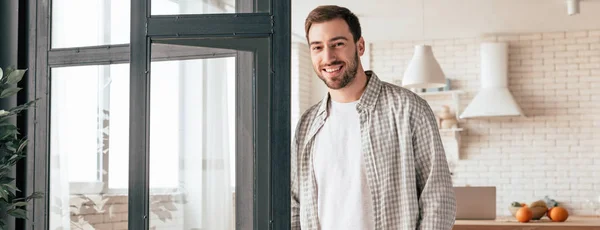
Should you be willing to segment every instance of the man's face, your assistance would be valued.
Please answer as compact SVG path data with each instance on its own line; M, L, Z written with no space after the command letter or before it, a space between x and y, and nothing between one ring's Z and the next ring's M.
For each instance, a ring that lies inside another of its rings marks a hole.
M355 77L359 63L359 58L364 52L364 42L362 38L355 44L352 34L346 22L342 19L335 19L321 23L313 23L308 33L309 46L314 70L322 81L331 89L339 89L343 88L351 82Z

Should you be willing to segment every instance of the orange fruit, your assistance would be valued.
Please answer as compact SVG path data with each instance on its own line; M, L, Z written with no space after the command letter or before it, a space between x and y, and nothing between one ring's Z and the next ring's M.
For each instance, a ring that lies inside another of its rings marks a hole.
M521 208L516 212L515 216L518 221L523 223L528 222L532 219L533 215L533 212L527 207L525 206Z
M562 222L566 221L569 215L567 210L565 208L561 207L554 207L550 210L552 211L548 213L549 218L554 222Z

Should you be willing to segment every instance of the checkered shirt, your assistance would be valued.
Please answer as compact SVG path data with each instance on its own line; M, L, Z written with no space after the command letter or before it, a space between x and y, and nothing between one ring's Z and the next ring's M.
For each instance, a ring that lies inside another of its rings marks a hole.
M376 230L422 229L431 230L451 230L455 222L456 204L452 182L435 116L427 102L414 93L401 87L379 80L375 73L367 70L368 83L356 107L359 114L360 122L362 152L365 160L367 181L372 194L373 207ZM317 186L313 166L313 145L315 136L323 125L328 116L327 105L329 94L324 99L306 111L299 120L292 143L291 160L291 222L293 230L320 230L318 215Z

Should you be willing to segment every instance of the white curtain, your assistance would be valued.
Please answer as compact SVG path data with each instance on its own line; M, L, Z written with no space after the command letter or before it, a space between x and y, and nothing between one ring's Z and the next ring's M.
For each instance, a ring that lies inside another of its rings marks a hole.
M59 138L51 138L50 165L50 194L46 195L50 199L49 228L51 230L70 230L70 193L68 171L68 162L66 157L64 157L65 153L61 154L61 142ZM52 126L50 134L53 137L65 136L64 129L59 129L60 125L65 123L65 116L58 116L59 112L57 111L64 111L65 107L64 103L57 103L60 98L64 97L66 82L64 81L57 80L52 82L51 89L53 93L51 103L52 107L51 116L51 122Z
M104 101L104 79L108 66L78 66L52 69L51 87L50 151L50 194L46 194L50 200L50 230L87 229L94 229L85 217L87 213L80 213L82 206L90 200L99 206L92 206L98 213L103 213L100 196L103 186L99 173L99 160L98 153L102 138L102 133L98 126L102 124L101 110L98 106Z
M207 126L205 130L208 135L206 137L205 163L206 183L204 184L207 198L205 218L207 230L225 230L234 229L232 225L233 214L232 186L230 174L231 163L236 159L231 159L230 148L230 142L235 142L234 135L230 135L230 126L234 125L229 116L229 109L228 90L235 90L234 86L228 84L228 80L235 71L235 66L228 66L227 59L213 59L207 61L207 75L203 77L207 79L206 121Z
M92 66L84 66L53 69L51 83L50 158L50 192L48 196L50 200L50 230L66 230L71 229L71 212L78 214L78 208L82 202L77 202L77 199L71 199L71 193L80 191L73 191L72 183L77 182L84 187L88 183L97 183L96 169L97 125L97 93L99 68ZM80 227L88 224L78 222L75 216L75 225ZM72 209L71 205L77 206Z
M152 143L151 159L160 160L151 166L151 184L160 188L178 186L181 192L185 194L187 203L178 206L178 210L171 213L175 219L163 222L154 218L150 223L158 229L180 229L233 230L235 225L235 206L234 202L235 180L235 97L235 58L182 61L178 64L172 65L153 63L153 69L162 67L167 69L153 71L160 76L169 76L163 79L172 82L177 75L181 81L179 89L167 87L157 79L153 83L159 88L168 89L155 97L171 98L170 103L179 103L175 110L165 108L164 112L178 112L179 115L172 116L168 119L156 120L154 124L162 124L174 129L160 131L159 126L154 126L153 133L174 136L182 139L167 142L160 138ZM96 65L53 70L52 88L50 182L50 230L94 229L90 224L71 214L79 214L79 208L86 200L74 198L71 193L86 193L80 189L96 194L101 191L80 186L96 182L96 152L98 137L98 98L103 96L97 78L80 76L98 76L103 74ZM180 184L173 183L173 177L178 177ZM102 200L94 200L101 207ZM73 182L84 182L73 187ZM178 142L181 146L173 148ZM172 68L181 68L176 72ZM172 154L174 149L179 154ZM175 119L181 119L176 122L171 122Z
M183 206L184 214L183 229L234 230L235 212L233 196L235 181L234 176L235 126L234 119L235 105L233 100L235 68L234 58L220 58L218 59L182 61L180 102L182 114L180 126L182 142L181 150L183 167L181 191L185 194L187 203Z
M187 202L184 208L184 229L223 230L235 230L235 206L233 197L235 189L235 84L235 57L210 59L182 61L182 87L183 91L181 100L183 113L181 126L183 142L182 151L183 158L182 183ZM213 13L217 12L230 13L234 11L233 4L228 1L215 0L205 1L192 1L186 0L179 2L179 13Z

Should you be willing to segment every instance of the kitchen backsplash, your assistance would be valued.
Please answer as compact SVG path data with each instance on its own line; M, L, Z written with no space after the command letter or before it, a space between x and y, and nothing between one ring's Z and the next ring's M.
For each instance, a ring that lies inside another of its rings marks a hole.
M600 30L587 31L485 35L481 37L425 41L433 47L434 54L446 75L451 81L451 88L462 90L460 106L460 113L476 94L479 86L479 44L485 41L501 41L509 43L509 88L528 117L473 119L461 120L459 126L465 129L461 134L460 159L454 169L454 185L459 186L497 186L497 215L510 215L508 207L512 201L531 202L549 196L564 204L574 215L591 215L595 210L587 204L587 198L600 203ZM398 84L414 51L414 46L424 41L399 41L395 42L377 42L371 44L370 65L381 79ZM427 99L436 112L442 104L452 105L452 101L441 96ZM452 138L444 137L445 144L451 144Z

